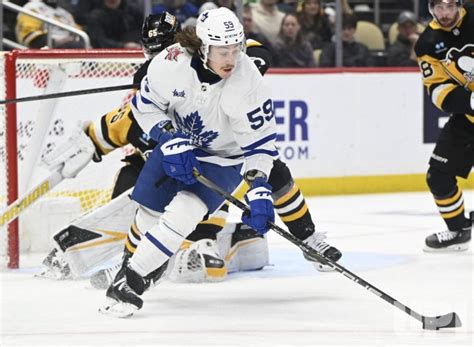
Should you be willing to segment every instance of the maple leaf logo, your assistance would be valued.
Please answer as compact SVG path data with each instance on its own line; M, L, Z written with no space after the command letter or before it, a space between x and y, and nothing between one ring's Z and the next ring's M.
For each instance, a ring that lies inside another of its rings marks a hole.
M174 113L178 130L184 134L190 137L191 144L201 148L209 148L211 143L218 137L219 133L211 130L205 130L203 123L198 111L193 112L185 117L181 117L175 110Z

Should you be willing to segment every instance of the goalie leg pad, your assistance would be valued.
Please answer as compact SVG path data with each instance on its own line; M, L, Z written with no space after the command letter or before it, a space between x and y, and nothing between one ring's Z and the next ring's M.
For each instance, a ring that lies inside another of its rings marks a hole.
M268 243L266 237L259 234L244 224L239 223L236 227L234 233L231 235L218 235L218 242L230 242L230 247L228 252L225 257L229 273L239 271L259 270L268 265L269 263L269 258Z
M198 283L201 282L219 282L224 280L227 275L227 268L224 260L219 252L218 246L216 241L211 239L202 239L196 242L184 242L180 249L171 260L169 272L169 279L176 282Z
M145 276L162 265L166 261L178 250L183 241L193 230L207 212L206 204L193 193L186 191L180 191L166 207L165 211L160 218L158 223L145 232L141 242L130 261L131 267L141 275ZM140 230L147 230L138 225Z

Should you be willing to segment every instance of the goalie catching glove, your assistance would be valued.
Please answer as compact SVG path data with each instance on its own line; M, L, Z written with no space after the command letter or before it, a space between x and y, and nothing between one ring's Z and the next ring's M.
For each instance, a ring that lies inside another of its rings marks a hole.
M45 166L51 171L59 171L64 178L73 178L91 161L95 152L95 147L92 141L85 133L81 127L79 130L75 133L64 143L55 148L50 152L43 156L42 161Z

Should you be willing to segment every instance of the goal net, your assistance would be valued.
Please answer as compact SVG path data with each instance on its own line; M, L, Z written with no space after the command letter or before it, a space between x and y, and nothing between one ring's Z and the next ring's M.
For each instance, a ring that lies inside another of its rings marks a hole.
M18 219L6 224L4 212L7 206L44 179L50 173L40 163L43 154L66 141L83 122L93 121L130 99L133 90L120 91L0 105L0 211L2 218L0 225L0 267L18 267L20 253L31 251L48 251L51 246L51 236L79 216L109 201L116 171L123 165L120 160L123 156L119 149L104 157L100 163L90 163L75 179L66 179L34 204L21 213ZM72 91L131 84L134 73L145 60L141 51L113 50L26 50L0 53L0 68L4 77L0 84L0 100Z

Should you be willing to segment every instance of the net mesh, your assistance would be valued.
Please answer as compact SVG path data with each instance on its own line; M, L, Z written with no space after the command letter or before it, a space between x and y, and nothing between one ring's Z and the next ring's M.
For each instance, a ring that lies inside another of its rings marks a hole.
M114 92L18 103L17 110L18 174L19 195L25 194L33 186L48 176L49 172L42 164L39 158L67 140L79 127L83 127L88 122L97 120L103 115L131 99L132 91ZM22 251L33 250L42 250L50 244L49 239L54 230L69 224L73 219L98 207L109 201L116 173L123 164L120 160L123 156L119 149L102 158L100 163L91 163L73 179L67 179L62 182L37 203L22 214L20 221L20 242ZM52 57L30 58L26 55L17 59L16 66L16 98L23 97L128 84L132 83L132 77L144 60L141 56L122 58L120 52L113 56L102 57L98 56L91 57L86 54L80 57L72 58L60 54ZM1 211L6 207L6 192L8 181L6 177L5 145L5 107L0 109L0 179L2 183L0 189ZM0 90L3 100L5 93L5 81ZM2 245L6 245L4 238L6 232L2 229ZM1 59L0 66L3 72L4 59ZM6 250L2 247L1 254L5 257Z

